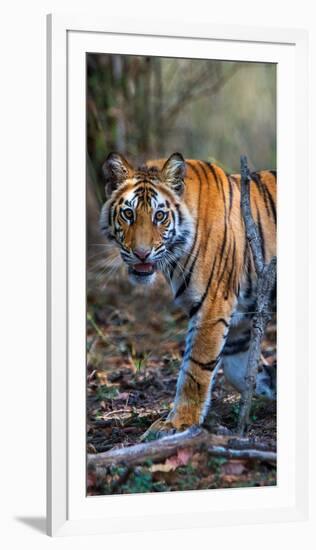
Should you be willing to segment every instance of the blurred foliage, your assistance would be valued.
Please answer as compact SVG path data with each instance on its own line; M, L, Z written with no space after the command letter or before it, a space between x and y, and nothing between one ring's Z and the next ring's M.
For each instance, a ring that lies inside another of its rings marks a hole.
M88 54L87 59L87 125L88 181L99 204L103 199L102 165L107 154L112 150L121 152L137 165L150 158L165 157L179 150L186 158L198 158L217 162L230 172L239 171L239 154L246 154L253 169L276 168L276 64L168 58L99 54Z

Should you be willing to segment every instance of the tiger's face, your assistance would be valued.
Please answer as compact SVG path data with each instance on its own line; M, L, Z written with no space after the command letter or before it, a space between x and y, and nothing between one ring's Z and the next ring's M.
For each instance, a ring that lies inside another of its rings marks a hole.
M107 158L104 164L103 169L106 181L106 192L108 199L103 206L100 219L101 231L113 242L118 246L123 260L127 265L130 278L134 282L146 284L154 282L157 270L167 273L188 248L191 242L192 228L192 219L183 200L185 167L185 161L179 153L172 155L164 164L162 168L145 166L135 169L119 154L111 153Z

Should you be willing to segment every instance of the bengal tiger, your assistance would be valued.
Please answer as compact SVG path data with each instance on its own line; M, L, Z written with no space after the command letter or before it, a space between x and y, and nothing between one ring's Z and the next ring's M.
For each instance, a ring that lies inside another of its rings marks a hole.
M102 233L118 247L123 260L127 265L130 279L137 284L153 284L158 270L162 272L171 287L175 302L182 306L189 319L183 359L179 374L173 407L166 419L158 419L150 429L162 435L202 424L209 408L213 374L221 364L226 378L240 393L243 389L250 341L251 321L256 301L256 276L250 248L246 237L240 202L240 175L226 175L224 170L215 164L200 160L185 160L180 153L174 153L167 160L149 161L146 165L135 168L119 153L110 153L103 166L107 199L101 210L100 223ZM271 169L251 174L250 191L251 210L261 236L264 259L267 263L276 252L276 172ZM275 390L269 371L263 367L257 378L256 393L273 398Z

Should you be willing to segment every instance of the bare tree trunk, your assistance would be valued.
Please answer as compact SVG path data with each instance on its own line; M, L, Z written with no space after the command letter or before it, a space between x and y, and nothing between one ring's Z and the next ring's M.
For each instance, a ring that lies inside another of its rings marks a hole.
M256 380L261 352L261 342L267 325L271 318L271 296L276 283L276 259L274 256L268 265L265 265L262 250L262 244L259 232L251 214L249 186L250 176L246 157L241 155L241 208L245 225L247 238L250 246L258 279L257 288L257 293L256 312L253 318L248 361L246 373L246 387L241 397L240 408L238 423L238 433L243 436L249 424L249 417L254 389Z
M154 119L155 123L154 128L155 138L154 136L155 144L155 149L154 153L156 157L159 150L159 144L164 144L165 140L165 129L163 113L164 106L163 93L163 84L162 75L161 58L154 58L153 62L154 64L154 78L155 91L154 102Z
M120 152L124 152L126 148L126 137L125 110L122 81L123 77L122 59L122 55L113 55L112 59L113 67L113 77L116 96L116 101L117 105L115 114L117 123L116 122L115 145L115 149Z

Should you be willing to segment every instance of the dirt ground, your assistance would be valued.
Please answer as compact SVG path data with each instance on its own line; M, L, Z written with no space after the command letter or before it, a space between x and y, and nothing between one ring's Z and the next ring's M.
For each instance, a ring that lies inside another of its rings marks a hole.
M187 321L185 315L173 304L170 290L161 277L155 286L151 288L132 286L127 279L125 268L109 271L102 268L100 248L88 265L87 328L87 453L96 453L139 443L139 438L156 419L168 413L174 397L177 377L184 348ZM102 474L90 469L87 476L87 495L96 495L260 486L276 485L276 467L269 462L215 458L202 449L197 452L190 451L182 452L160 464L148 463L131 468L121 464L103 469ZM239 395L226 384L222 372L219 370L212 396L212 407L204 426L214 434L233 434L238 419ZM251 426L248 434L257 446L263 445L274 451L276 447L276 403L255 397L251 413ZM275 322L268 327L262 350L263 358L271 365L276 360L276 335Z

